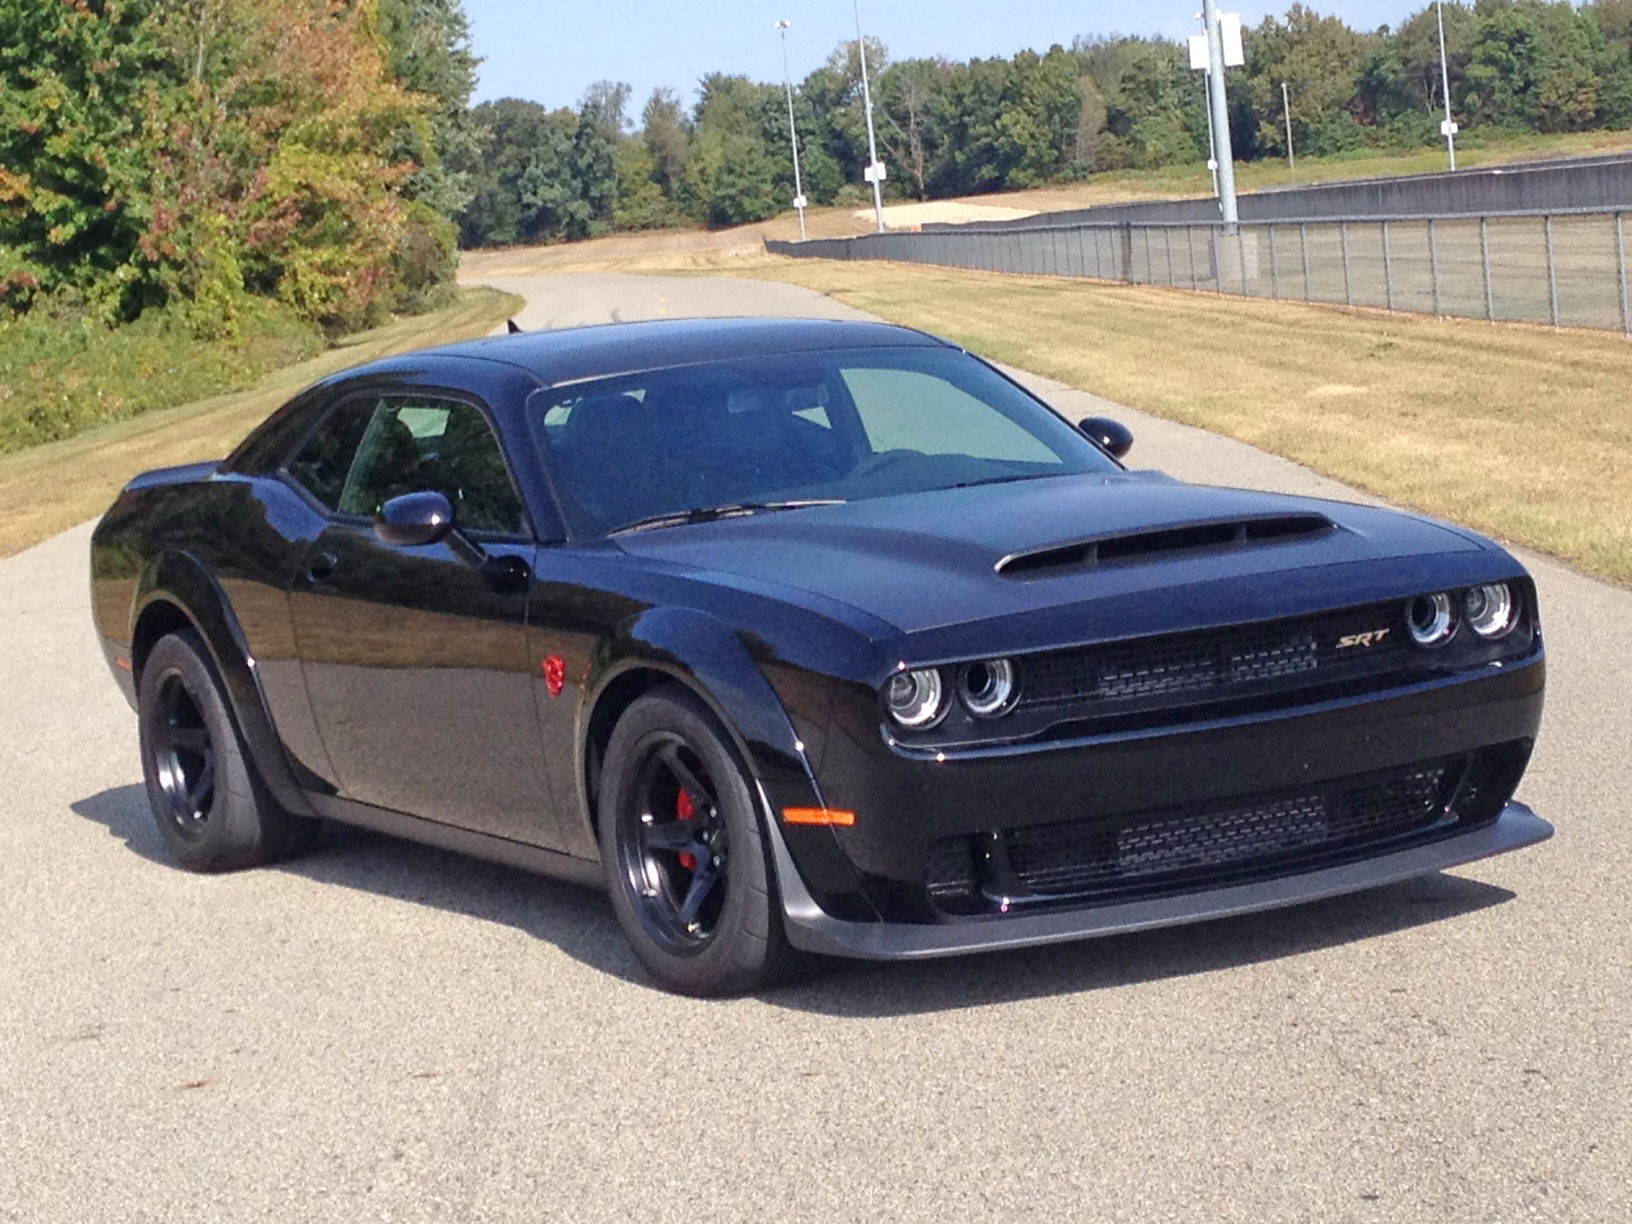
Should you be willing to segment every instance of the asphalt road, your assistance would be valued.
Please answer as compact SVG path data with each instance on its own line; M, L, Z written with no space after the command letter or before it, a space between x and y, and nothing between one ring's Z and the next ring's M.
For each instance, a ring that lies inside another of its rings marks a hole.
M1030 952L904 966L844 965L766 996L712 1004L678 999L648 986L599 895L375 835L330 831L312 856L281 868L204 879L169 863L140 790L133 718L104 672L90 635L83 527L0 564L0 1220L821 1220L1063 1218L1088 1220L1623 1221L1632 1218L1632 989L1628 976L1632 714L1627 688L1632 596L1535 558L1552 658L1544 738L1520 795L1560 827L1553 842L1458 872L1292 911ZM566 276L506 282L530 299L525 325L668 313L834 313L832 304L806 291L756 282ZM1133 457L1189 478L1325 494L1342 489L1253 449L1121 410L1140 438ZM1060 391L1060 407L1083 415L1090 398Z

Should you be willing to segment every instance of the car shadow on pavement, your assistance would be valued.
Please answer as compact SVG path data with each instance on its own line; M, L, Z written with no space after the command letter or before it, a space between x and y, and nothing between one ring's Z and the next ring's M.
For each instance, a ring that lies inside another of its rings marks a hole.
M1056 945L917 962L880 964L814 958L798 981L760 994L768 1005L846 1018L873 1018L951 1010L1125 986L1275 960L1393 933L1477 912L1513 899L1513 892L1471 879L1440 873L1365 892L1284 909L1184 926ZM337 885L521 929L599 972L656 990L624 940L605 897L593 890L393 837L327 822L312 852L275 868L317 882ZM175 868L153 822L144 787L127 784L73 803L76 814L102 824L140 857Z
M607 899L597 891L449 851L327 821L316 845L304 855L271 868L323 884L336 885L516 928L549 943L590 968L645 986L651 982L621 934ZM106 790L70 805L77 815L103 825L140 857L179 871L155 826L144 786L129 785Z

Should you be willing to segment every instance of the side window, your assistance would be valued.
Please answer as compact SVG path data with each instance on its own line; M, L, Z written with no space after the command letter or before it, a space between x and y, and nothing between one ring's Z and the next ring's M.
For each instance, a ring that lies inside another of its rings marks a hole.
M375 400L349 400L331 412L288 466L289 473L329 510L338 510L347 478L375 409Z
M942 378L918 370L891 368L848 368L841 372L874 453L903 449L923 452L966 455L989 460L1058 464L1061 458L1030 432L979 399Z
M524 517L497 439L478 409L460 402L411 397L392 397L381 400L367 421L336 507L343 513L372 516L386 500L411 492L438 491L446 496L455 510L455 521L465 529L513 534L521 531Z

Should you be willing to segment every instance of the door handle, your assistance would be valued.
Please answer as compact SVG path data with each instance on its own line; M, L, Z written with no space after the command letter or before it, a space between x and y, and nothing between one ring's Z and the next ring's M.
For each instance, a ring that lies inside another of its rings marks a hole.
M307 569L307 578L314 583L322 583L331 577L338 565L338 558L334 553L324 552L317 555L310 560Z

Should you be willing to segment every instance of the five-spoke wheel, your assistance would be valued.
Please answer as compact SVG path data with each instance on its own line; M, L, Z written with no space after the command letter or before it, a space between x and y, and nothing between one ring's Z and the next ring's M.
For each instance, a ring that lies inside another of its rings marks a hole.
M598 804L603 861L619 921L644 964L664 985L691 994L739 993L765 983L783 966L787 953L755 805L747 776L717 720L693 695L677 686L664 686L634 701L617 724L606 752Z
M200 639L190 631L162 637L147 654L138 681L138 721L144 777L158 828L175 858L189 870L216 871L251 866L289 856L309 846L317 831L317 821L287 813L270 794L243 743L212 664Z

